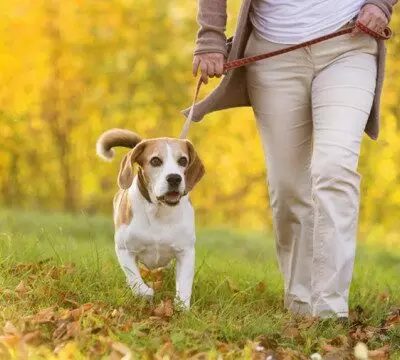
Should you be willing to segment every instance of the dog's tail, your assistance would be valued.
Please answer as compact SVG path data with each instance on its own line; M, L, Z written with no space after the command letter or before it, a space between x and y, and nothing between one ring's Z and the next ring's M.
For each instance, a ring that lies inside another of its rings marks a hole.
M120 129L117 128L108 130L101 135L100 136L96 144L96 149L97 155L107 161L111 161L114 156L114 152L113 147L120 146L130 148L134 148L142 139L135 133L128 130Z

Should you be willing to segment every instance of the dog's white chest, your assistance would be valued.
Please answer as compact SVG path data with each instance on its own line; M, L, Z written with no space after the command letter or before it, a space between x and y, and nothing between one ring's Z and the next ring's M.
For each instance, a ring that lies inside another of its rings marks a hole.
M123 246L148 268L164 267L179 252L193 246L195 241L194 226L194 217L193 210L188 202L184 202L178 206L178 208L166 209L165 213L152 213L151 211L139 212L135 211L133 219L129 225L121 227L116 234L116 240L119 246Z

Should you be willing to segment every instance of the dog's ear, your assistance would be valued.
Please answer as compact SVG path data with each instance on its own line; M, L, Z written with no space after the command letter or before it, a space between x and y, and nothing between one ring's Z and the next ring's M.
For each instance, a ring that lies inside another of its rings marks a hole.
M186 140L188 150L189 158L189 163L185 173L186 183L186 193L190 192L201 179L205 172L205 168L202 162L194 148L193 144L190 141Z
M129 188L132 184L134 178L134 174L133 167L134 163L138 161L139 156L143 153L146 143L145 141L142 141L133 149L127 153L124 157L121 162L120 169L118 177L118 184L121 189L125 190Z

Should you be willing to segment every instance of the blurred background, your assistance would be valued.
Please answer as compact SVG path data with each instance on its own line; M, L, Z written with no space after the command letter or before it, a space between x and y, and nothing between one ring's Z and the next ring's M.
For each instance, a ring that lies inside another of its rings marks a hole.
M197 2L180 0L13 0L0 3L0 207L32 210L111 214L113 196L117 188L116 179L120 161L125 150L119 150L113 163L104 163L95 155L95 141L103 131L113 127L127 128L138 133L143 137L178 136L184 121L180 111L190 104L195 85L191 72L192 55L197 28L196 20ZM271 219L265 182L265 169L262 151L251 108L230 110L210 115L202 122L192 125L190 136L206 165L207 175L192 195L199 225L210 227L227 226L271 230ZM359 238L400 243L400 36L395 36L388 44L387 74L383 98L381 135L377 143L365 137L359 170L363 174ZM229 0L228 36L232 35L240 4L240 0ZM390 26L396 31L400 25L400 4ZM218 83L214 80L200 92L202 97Z

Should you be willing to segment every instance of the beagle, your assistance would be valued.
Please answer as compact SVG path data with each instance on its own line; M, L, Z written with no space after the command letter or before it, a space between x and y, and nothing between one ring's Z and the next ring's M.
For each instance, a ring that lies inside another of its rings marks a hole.
M111 129L102 134L99 138L96 145L97 154L105 160L111 160L114 155L113 147L120 146L131 148L122 160L118 177L119 190L113 200L115 235L115 250L122 269L133 292L138 296L153 297L154 291L143 281L136 263L140 262L150 269L164 267L174 258L176 258L176 300L183 304L184 308L189 309L194 274L195 256L195 224L194 213L188 194L205 174L204 166L190 141L171 138L159 138L143 140L136 134L130 131L121 129ZM134 163L138 168L134 175Z

